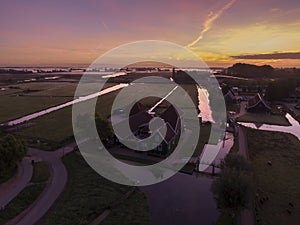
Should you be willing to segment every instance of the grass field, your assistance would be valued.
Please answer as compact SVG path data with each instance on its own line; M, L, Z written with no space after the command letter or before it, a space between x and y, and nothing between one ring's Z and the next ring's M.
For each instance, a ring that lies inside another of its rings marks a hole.
M257 123L261 123L273 125L289 126L290 124L286 118L282 115L272 115L256 113L246 113L237 119L238 122L244 122Z
M54 142L61 142L73 135L72 120L72 107L67 107L62 109L40 117L33 120L35 125L27 128L16 133L26 137L37 139L48 140ZM96 112L103 118L107 118L110 114L111 108L111 104L116 95L117 95L118 91L115 91L108 94L98 97L98 103L96 107ZM79 104L85 104L84 102Z
M24 116L34 112L49 108L49 107L64 103L73 99L73 98L77 85L76 83L63 83L55 82L51 83L39 82L33 83L28 83L13 85L14 89L9 89L6 91L0 91L0 105L6 106L1 109L0 114L0 123L4 122ZM86 84L87 91L96 86L94 84ZM116 84L106 83L103 88L106 88Z
M56 205L49 213L43 224L46 225L71 225L75 224L79 225L84 224L88 224L103 212L103 210L128 191L129 186L120 185L112 182L98 175L93 169L89 167L81 156L76 153L71 153L63 158L68 171L69 177L68 183L65 191ZM123 222L121 224L127 225L126 224L130 225L132 218L139 218L140 221L149 221L148 208L147 202L144 196L140 193L139 193L132 196L122 204L125 204L120 207L124 207L128 210L126 215L121 215L118 213L122 208L116 210L117 215L115 214L117 218L114 218L114 211L111 217L111 221L118 220Z
M0 105L5 107L1 107L0 116L0 123L8 122L9 121L41 110L49 108L49 107L64 103L73 99L70 97L41 97L19 96L1 96L0 99Z
M257 217L259 224L266 225L268 224L277 225L287 224L292 225L298 225L300 220L300 179L300 165L299 161L300 155L300 144L297 138L292 135L278 132L262 131L247 129L250 157L252 164L257 191L256 203ZM270 198L266 201L261 202L259 201L264 198ZM270 160L272 164L271 166L266 163ZM290 202L293 206L289 205Z
M72 122L71 120L72 116L72 110L71 106L66 108L62 109L32 120L35 124L16 133L24 137L43 140L59 143L72 136L73 135ZM111 105L119 91L120 90L98 97L96 108L96 112L103 118L107 118L111 113ZM199 151L202 150L204 145L207 141L209 133L204 125L203 130L201 126L201 138L202 142L198 145L196 154L199 155ZM193 96L193 100L197 102L197 96L195 92L195 87L190 85L185 85L184 88ZM148 98L144 100L145 104L153 105L158 100L155 98ZM122 98L125 100L134 96L126 96ZM42 148L44 146L38 146ZM85 104L84 102L80 104Z
M136 192L126 200L123 204L116 208L112 210L108 217L100 224L103 225L114 225L118 224L131 225L139 225L141 224L146 225L150 225L149 209L147 204L144 204L147 200L145 196L142 192L138 191L139 192Z
M43 162L39 162L34 164L34 172L29 185L22 190L5 208L4 210L0 211L0 225L4 224L11 219L12 219L26 209L35 201L45 188L46 184L45 182L48 180L49 176L49 169L47 163Z

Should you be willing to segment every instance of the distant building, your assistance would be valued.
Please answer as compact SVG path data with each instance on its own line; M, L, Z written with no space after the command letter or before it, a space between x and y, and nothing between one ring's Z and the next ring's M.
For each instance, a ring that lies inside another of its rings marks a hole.
M248 104L246 108L246 109L248 112L263 113L269 113L271 112L271 108L265 101L262 96L258 93L254 97L248 100Z
M222 90L225 102L228 104L235 104L240 102L242 98L239 96L238 95L238 88L236 87L232 88L228 88L225 86Z

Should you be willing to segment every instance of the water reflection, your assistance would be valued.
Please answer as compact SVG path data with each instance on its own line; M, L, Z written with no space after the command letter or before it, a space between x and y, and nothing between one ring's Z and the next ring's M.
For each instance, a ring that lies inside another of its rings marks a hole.
M224 159L231 149L234 143L234 135L231 133L226 133L225 136L224 140L220 140L217 145L206 144L200 157L201 159L204 158L209 159L213 157L217 154L215 158L213 159L212 164L216 165L216 166L220 165L221 161ZM200 163L198 169L199 171L203 171L211 174L213 169L210 162L200 161ZM215 168L215 173L219 173L219 168Z
M198 103L199 103L198 107L200 111L199 117L201 117L203 122L214 122L212 115L212 113L209 102L209 94L207 90L198 86L197 88L198 92Z
M281 126L277 125L259 124L251 123L239 122L239 124L244 126L247 127L260 130L275 131L276 131L293 134L294 135L300 140L300 126L298 121L294 119L291 115L287 113L286 116L287 119L291 125L292 126Z

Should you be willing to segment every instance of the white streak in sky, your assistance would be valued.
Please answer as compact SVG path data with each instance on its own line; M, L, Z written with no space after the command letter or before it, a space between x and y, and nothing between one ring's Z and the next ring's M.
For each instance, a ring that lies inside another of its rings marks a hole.
M232 0L228 3L222 8L217 12L216 13L210 12L207 18L204 22L203 26L203 30L200 33L200 34L196 40L187 45L188 48L192 48L195 45L201 40L203 39L205 33L209 31L212 27L214 22L222 15L224 11L228 10L237 0Z

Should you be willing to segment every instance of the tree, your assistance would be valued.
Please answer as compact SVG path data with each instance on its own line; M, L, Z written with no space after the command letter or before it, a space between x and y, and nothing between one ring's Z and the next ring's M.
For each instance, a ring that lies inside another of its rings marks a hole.
M251 168L249 162L243 157L235 153L227 155L221 163L221 172L219 177L213 181L211 188L218 205L222 210L231 212L231 214L237 212L246 206L252 194L253 190L253 185L251 175Z
M221 171L220 177L215 180L212 185L211 189L214 195L218 205L220 208L234 212L238 211L242 208L246 207L250 195L252 191L252 186L251 177L247 174L235 169L230 169L228 168Z
M2 176L8 171L12 169L17 166L17 164L27 153L26 145L25 145L24 141L15 138L14 136L10 135L6 135L1 137L0 138L0 176Z
M269 101L280 100L283 98L285 98L289 97L290 93L297 87L297 79L287 78L285 79L279 79L272 82L271 83L268 87L267 89L266 96Z
M258 78L271 77L274 71L274 68L269 65L258 66L250 64L241 63L237 63L227 69L227 74L237 76L251 78Z
M103 140L111 138L113 135L113 134L112 130L108 121L103 119L97 115L96 114L96 118L95 120L98 133L101 140Z

